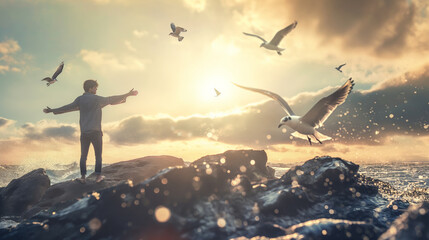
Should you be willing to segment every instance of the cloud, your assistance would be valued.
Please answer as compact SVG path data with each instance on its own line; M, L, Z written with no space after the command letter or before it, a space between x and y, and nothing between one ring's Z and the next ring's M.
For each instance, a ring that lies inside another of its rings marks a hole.
M15 56L21 49L17 41L16 41L12 39L11 39L1 42L0 43L0 73L3 74L9 71L15 72L19 72L22 70L16 66L12 66L15 65L20 64L24 64L25 62L17 60Z
M189 8L194 11L199 12L201 12L205 10L206 6L206 0L184 0L184 2L185 6Z
M5 128L15 123L15 121L1 117L0 118L0 129Z
M110 53L99 52L95 51L87 50L83 49L85 50L81 50L80 55L83 61L90 65L93 70L102 72L119 71L123 71L134 70L141 71L145 69L144 60L133 57L127 56L121 57L123 58L118 58L114 55Z
M8 55L12 53L14 53L20 50L21 50L21 48L18 43L14 40L10 39L3 42L0 42L0 54L4 55Z
M393 135L421 136L429 134L429 66L420 71L405 74L409 80L401 84L388 84L384 87L365 92L353 91L344 104L338 107L319 130L323 134L333 137L334 141L341 143L354 144L382 144ZM105 129L112 142L120 145L150 143L161 141L191 140L192 139L203 138L230 144L241 144L254 147L262 147L275 144L308 144L304 141L295 139L291 135L291 129L280 130L276 127L284 112L275 101L267 100L262 103L249 105L243 108L241 113L230 114L215 118L201 115L175 119L170 117L148 118L141 116L136 116L123 120L115 125ZM317 92L305 92L287 100L298 115L303 115L320 99L336 90L338 86L334 87L328 87ZM348 152L343 149L338 152ZM359 80L355 83L359 86Z
M124 42L124 43L128 50L133 51L131 52L135 52L138 50L136 48L132 46L131 42L127 41Z
M149 34L147 33L149 32L145 31L134 30L133 33L133 35L137 37L137 38L141 38Z
M77 127L73 125L59 124L53 121L40 121L36 124L28 123L24 124L19 130L23 136L21 140L40 141L45 141L50 140L61 141L69 143L71 141L76 141L77 139L78 131Z

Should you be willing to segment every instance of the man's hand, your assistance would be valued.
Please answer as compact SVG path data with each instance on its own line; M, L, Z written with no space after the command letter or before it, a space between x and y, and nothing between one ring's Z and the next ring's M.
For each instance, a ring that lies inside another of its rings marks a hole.
M52 109L47 106L44 110L43 108L43 112L48 113L52 112Z
M131 96L136 96L138 93L138 91L136 90L133 89L135 88L131 89L130 92L126 95Z

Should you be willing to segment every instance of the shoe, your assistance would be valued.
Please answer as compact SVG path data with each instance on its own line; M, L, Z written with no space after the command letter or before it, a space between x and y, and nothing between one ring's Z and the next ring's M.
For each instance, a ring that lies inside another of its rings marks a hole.
M85 184L86 182L85 178L76 178L75 180L82 184Z
M102 182L105 178L106 177L102 175L98 175L96 179L96 183L98 183Z

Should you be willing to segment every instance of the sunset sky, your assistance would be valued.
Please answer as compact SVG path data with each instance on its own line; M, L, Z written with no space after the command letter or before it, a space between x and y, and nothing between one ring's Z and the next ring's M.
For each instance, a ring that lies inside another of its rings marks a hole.
M103 162L110 163L151 155L172 155L191 162L204 155L220 153L230 149L265 149L270 161L285 163L302 162L315 156L330 155L357 162L402 161L429 161L429 1L407 0L281 0L258 1L254 0L73 0L0 0L0 164L21 164L40 166L78 161L80 154L78 112L56 115L42 113L46 106L54 108L70 103L83 92L83 81L95 78L99 84L97 95L105 96L124 94L133 88L139 91L139 96L129 98L125 104L104 107L103 112L104 147ZM331 93L350 77L354 78L356 84L350 96L328 119L319 132L334 138L321 145L293 138L289 128L277 129L278 123L284 114L279 104L262 95L240 89L231 83L273 91L284 97L298 115L303 115L321 98ZM245 36L242 32L258 34L269 40L279 30L296 20L299 24L279 45L285 49L282 56L260 47L260 39ZM40 80L53 74L62 60L66 64L57 82L48 87ZM169 35L171 22L187 29L181 42ZM333 68L346 62L342 74ZM93 164L93 151L89 152L88 163ZM222 93L215 98L214 87Z

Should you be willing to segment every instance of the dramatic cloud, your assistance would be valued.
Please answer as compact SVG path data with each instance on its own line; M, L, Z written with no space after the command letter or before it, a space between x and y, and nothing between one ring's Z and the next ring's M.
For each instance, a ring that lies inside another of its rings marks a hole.
M360 1L346 0L323 0L319 1L299 0L287 1L287 7L290 14L299 19L302 24L303 28L310 26L316 30L320 36L327 42L341 39L341 44L344 49L352 49L367 48L371 49L372 53L381 56L397 56L403 52L408 46L408 37L414 33L414 23L416 15L415 6L412 2L400 0L384 0L378 1L364 0Z
M425 67L422 71L405 74L407 81L400 83L395 79L391 80L394 84L385 83L384 87L365 92L353 91L345 103L337 108L319 131L329 136L339 143L374 145L388 141L390 136L395 135L421 136L429 134L429 67ZM308 144L302 140L297 140L292 137L290 129L278 129L277 125L284 112L275 101L266 101L260 104L251 105L244 108L241 114L230 114L223 117L213 118L205 116L196 116L180 119L166 118L147 118L140 116L134 116L106 129L111 141L117 144L129 144L152 143L167 140L188 140L198 138L205 138L229 144L241 144L256 147L263 147L268 145L289 143ZM303 93L288 100L297 115L303 115L321 98L335 91L337 87L330 87L314 93ZM346 152L343 148L341 151Z
M76 141L77 137L78 129L74 126L62 124L54 124L42 121L36 124L28 123L24 124L20 129L23 135L23 140L41 141L52 140L56 141L60 140L68 142L69 141Z

